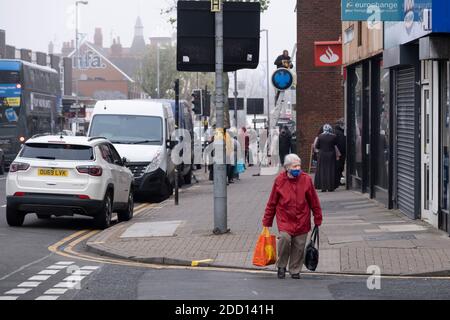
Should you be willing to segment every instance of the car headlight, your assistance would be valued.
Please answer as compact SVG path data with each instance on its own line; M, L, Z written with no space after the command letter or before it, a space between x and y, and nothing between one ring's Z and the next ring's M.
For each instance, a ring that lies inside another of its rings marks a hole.
M152 172L156 170L160 167L162 160L162 152L160 149L156 154L155 156L149 165L146 170L146 173Z

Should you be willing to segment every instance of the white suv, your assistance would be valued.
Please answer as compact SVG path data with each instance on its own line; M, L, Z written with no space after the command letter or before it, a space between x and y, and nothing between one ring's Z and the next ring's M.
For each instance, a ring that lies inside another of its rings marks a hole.
M134 206L133 191L133 176L130 170L125 167L126 158L122 159L112 144L104 138L90 137L60 136L36 136L27 141L10 167L6 183L7 209L7 221L10 226L19 226L23 224L25 215L29 213L36 213L39 219L47 219L52 216L83 215L93 217L96 226L101 229L110 227L113 212L117 212L118 221L127 221L132 218Z

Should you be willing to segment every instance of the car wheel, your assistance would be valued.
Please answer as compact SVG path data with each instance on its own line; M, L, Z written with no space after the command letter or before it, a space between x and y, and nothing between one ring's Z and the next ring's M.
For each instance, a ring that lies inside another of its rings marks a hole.
M36 214L37 218L43 220L47 220L51 219L51 215L48 215Z
M7 206L6 211L6 216L8 225L12 227L18 227L22 226L24 222L25 214L13 208Z
M103 203L102 208L99 213L98 213L94 219L94 220L96 227L102 230L109 228L111 226L112 214L112 199L111 194L109 191L105 196Z
M134 191L130 190L128 200L127 208L126 210L120 211L118 213L118 220L119 222L123 222L131 220L133 218L134 208L134 197L133 192Z

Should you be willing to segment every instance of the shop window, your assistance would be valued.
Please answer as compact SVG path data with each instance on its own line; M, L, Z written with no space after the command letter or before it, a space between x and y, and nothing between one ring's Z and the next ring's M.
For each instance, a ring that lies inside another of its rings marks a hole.
M388 189L389 183L389 169L390 147L390 127L389 125L390 121L389 117L390 113L390 76L389 69L381 69L380 76L380 96L378 113L379 111L379 122L377 148L377 160L376 164L377 173L375 176L375 184L384 189Z
M354 165L351 172L354 176L362 178L362 172L363 154L362 145L363 113L363 69L362 65L358 65L354 69L352 80L351 97L353 108L354 125L351 144L354 151L349 156L353 158L351 162L355 164Z
M450 166L449 162L450 152L450 90L449 83L450 79L449 72L449 63L446 63L446 66L442 68L442 85L441 89L442 95L441 132L441 142L442 140L441 149L441 163L442 165L441 170L442 174L441 185L441 193L442 191L441 200L441 204L442 210L448 212L450 205Z

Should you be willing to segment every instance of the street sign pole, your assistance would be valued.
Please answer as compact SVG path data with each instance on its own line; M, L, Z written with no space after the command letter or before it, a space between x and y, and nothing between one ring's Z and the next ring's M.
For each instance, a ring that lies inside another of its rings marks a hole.
M235 71L234 76L234 88L235 86L234 95L234 113L235 123L235 127L238 128L238 123L237 106L237 99L238 95L237 86L237 71Z
M227 195L225 149L224 109L223 78L223 71L224 67L223 62L223 10L221 1L212 0L212 11L215 12L215 51L216 55L215 70L216 82L215 80L216 90L216 97L215 101L216 111L216 126L214 142L215 151L214 162L214 228L213 233L218 235L226 233L230 231L227 227ZM218 2L219 8L214 6Z

